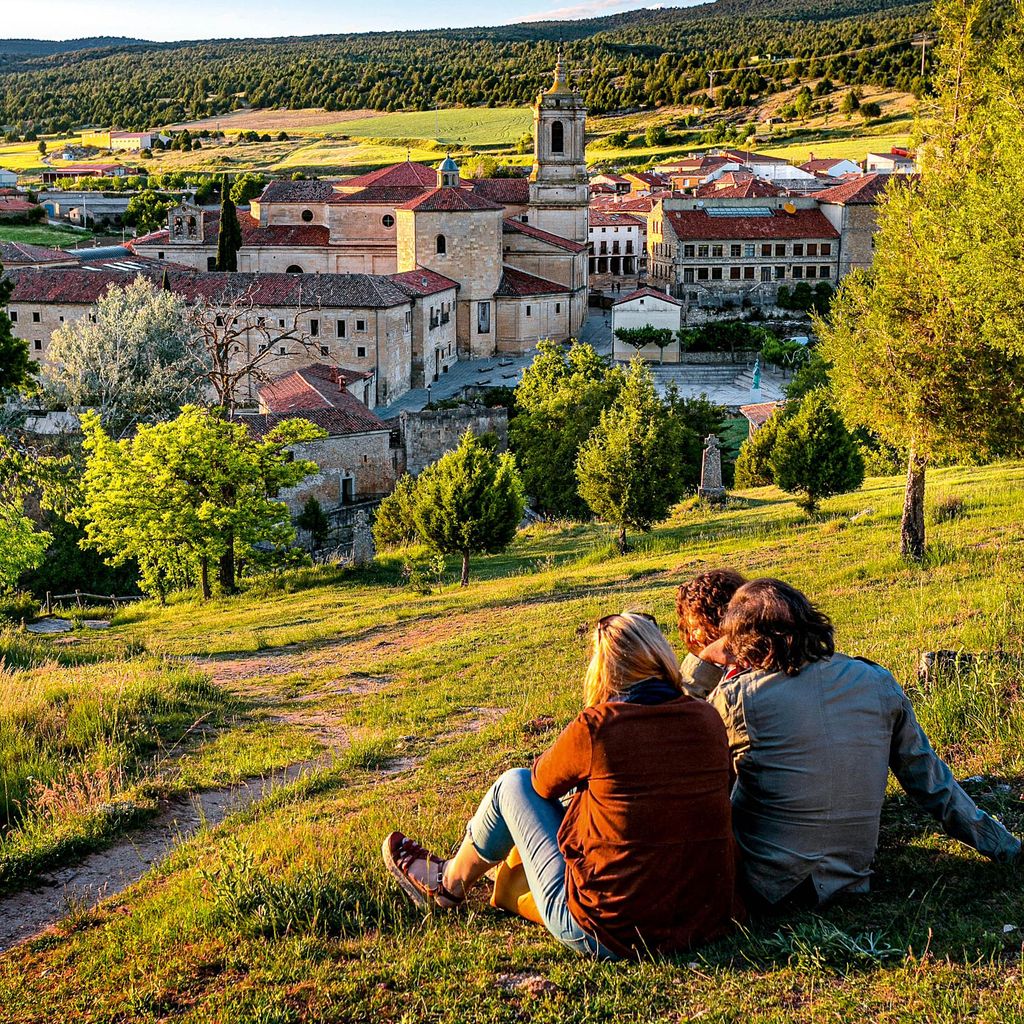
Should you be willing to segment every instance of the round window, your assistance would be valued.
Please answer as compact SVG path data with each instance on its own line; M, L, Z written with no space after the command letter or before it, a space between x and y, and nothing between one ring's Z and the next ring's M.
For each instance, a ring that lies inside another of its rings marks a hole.
M313 220L313 215L312 211L307 209L302 211L301 218L304 222L308 223Z
M389 214L385 214L382 218L382 223L385 227L390 228L395 225L395 218Z

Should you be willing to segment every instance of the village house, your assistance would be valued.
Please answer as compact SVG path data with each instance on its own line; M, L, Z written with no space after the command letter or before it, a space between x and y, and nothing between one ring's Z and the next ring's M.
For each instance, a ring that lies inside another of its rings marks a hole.
M138 170L115 163L103 163L91 164L70 164L60 167L48 167L42 174L42 180L44 184L51 184L68 178L97 177L122 178L137 174Z
M657 200L649 222L648 238L650 282L689 304L712 309L726 306L775 304L779 287L808 282L813 288L819 281L835 282L839 274L840 233L822 213L816 200L804 197L771 196L757 199L700 199L693 197L674 197Z
M0 241L0 265L6 270L45 267L73 267L79 265L76 257L70 253L57 249L24 243L5 241Z
M903 148L893 147L890 152L885 154L873 153L867 153L864 170L868 173L897 174L914 174L916 170L916 159L913 153Z
M676 334L681 326L682 303L668 294L648 287L635 290L612 304L613 359L620 362L628 362L638 354L647 361L655 362L676 363L680 361L680 346ZM663 348L650 344L639 349L619 339L616 333L624 329L638 328L646 326L670 330L673 335L671 343Z
M577 335L587 316L589 188L584 156L586 111L581 97L570 89L560 55L552 87L540 94L534 107L535 161L529 178L466 180L450 156L436 170L410 161L342 181L274 181L239 217L243 237L237 263L241 272L302 275L357 274L385 277L431 271L459 285L453 317L458 358L488 358L498 352L525 352L544 336L564 340ZM167 227L133 241L137 253L206 270L215 263L219 213L186 203L169 211Z
M626 213L610 212L600 208L592 208L590 213L589 236L589 254L591 289L602 290L636 280L645 270L644 250L645 222L637 216Z
M0 188L13 188L17 186L18 179L18 175L13 171L0 167Z
M840 179L847 175L859 175L862 167L854 161L844 158L815 158L811 152L808 160L800 165L800 169L823 179Z
M387 405L414 386L422 386L424 374L444 374L457 359L453 312L458 290L457 283L428 271L418 271L415 279L352 274L291 275L173 271L149 264L145 270L63 269L20 270L10 275L14 285L7 309L17 336L28 341L33 358L45 361L52 335L61 325L92 314L92 308L110 287L126 285L140 273L188 301L226 309L233 303L244 310L246 360L266 345L276 332L298 335L281 341L261 365L265 373L278 374L307 365L314 358L368 376L373 382L366 395L368 406ZM236 400L242 405L256 405L258 381L248 380Z

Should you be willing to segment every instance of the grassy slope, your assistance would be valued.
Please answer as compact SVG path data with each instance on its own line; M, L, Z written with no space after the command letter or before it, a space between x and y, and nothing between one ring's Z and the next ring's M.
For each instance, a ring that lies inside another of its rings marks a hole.
M379 862L378 838L397 824L442 850L456 844L467 813L497 772L530 761L554 736L524 733L523 725L541 713L566 722L577 708L587 623L612 609L641 605L671 623L674 586L687 574L725 561L751 574L778 574L809 590L834 617L843 649L889 664L908 686L920 650L942 648L1021 650L1024 621L1024 464L933 472L930 502L952 493L967 499L966 517L931 528L932 553L924 570L903 564L895 551L900 481L880 478L827 506L836 517L809 524L775 490L751 491L725 512L681 512L622 559L610 554L606 533L593 527L533 528L506 554L476 561L470 589L447 587L419 597L395 585L398 567L386 564L369 575L294 575L285 594L268 588L231 602L132 608L112 637L83 639L85 645L145 639L150 652L261 658L260 692L278 692L283 704L304 693L332 691L331 707L358 739L336 766L186 844L164 867L93 914L78 914L65 928L0 958L0 1018L4 1020L395 1021L772 1020L1024 1020L1019 932L1003 932L1004 924L1024 925L1020 870L997 868L943 837L896 794L887 806L874 895L826 912L758 925L750 933L674 962L611 967L578 963L534 927L492 913L482 900L458 920L423 921L397 897ZM923 720L960 776L987 774L973 791L1018 831L1024 826L1021 680L1003 676L913 693ZM561 987L546 1001L500 988L497 976L535 970ZM396 773L381 772L394 756Z
M0 225L0 240L52 247L70 246L78 242L87 241L93 237L93 232L85 230L55 228L45 224L34 226Z

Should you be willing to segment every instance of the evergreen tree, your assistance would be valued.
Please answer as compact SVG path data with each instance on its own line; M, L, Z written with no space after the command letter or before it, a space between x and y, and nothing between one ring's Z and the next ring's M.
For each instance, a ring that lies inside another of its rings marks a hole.
M1009 7L1000 38L992 41L988 24L994 8L987 0L944 0L938 7L943 41L938 118L921 126L922 176L916 186L888 189L881 204L872 269L848 275L835 298L829 320L817 322L836 397L849 421L867 427L883 441L907 453L907 484L901 527L901 551L905 556L922 559L925 548L925 466L934 458L976 461L1013 453L1024 443L1024 344L1019 327L1024 318L1024 181L1019 164L1020 141L1024 136L1024 12L1019 4Z
M227 175L222 176L221 190L222 196L218 237L216 264L218 271L225 272L237 271L237 254L242 242L242 235L235 204L231 197Z
M378 548L397 547L408 545L416 541L418 537L415 520L416 490L416 480L407 472L398 480L392 493L384 498L376 510L373 527L373 537Z
M857 443L832 405L828 392L820 390L807 394L794 413L780 422L768 463L775 482L781 489L798 495L798 505L810 514L815 512L822 498L860 488L864 478L864 463Z
M595 515L617 527L619 552L627 551L627 528L646 532L657 522L664 519L685 490L685 471L681 453L693 444L693 434L657 395L649 372L638 357L631 364L621 391L614 405L602 414L598 425L580 449L576 465L579 493Z
M467 430L456 449L447 453L423 472L417 480L414 519L419 534L430 547L443 554L458 554L462 556L461 586L468 586L470 555L484 552L495 553L505 550L514 538L525 509L523 488L512 454L498 454Z
M311 496L305 503L302 510L295 520L296 525L310 534L314 550L322 547L327 541L330 530L330 522L320 503L315 497Z

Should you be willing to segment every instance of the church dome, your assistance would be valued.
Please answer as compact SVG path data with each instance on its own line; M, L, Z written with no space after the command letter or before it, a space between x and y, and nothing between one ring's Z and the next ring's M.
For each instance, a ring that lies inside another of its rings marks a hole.
M449 153L440 165L438 169L438 187L459 187L460 183L460 174L459 167Z

